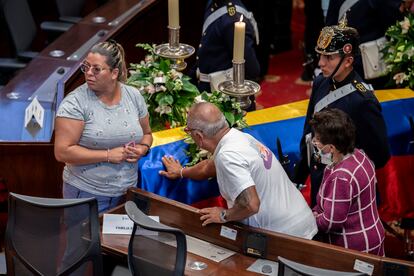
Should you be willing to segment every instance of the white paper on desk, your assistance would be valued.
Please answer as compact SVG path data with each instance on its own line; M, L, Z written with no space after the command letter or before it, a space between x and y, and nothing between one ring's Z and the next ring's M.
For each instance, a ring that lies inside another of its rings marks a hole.
M212 260L216 262L220 262L225 259L235 254L235 252L219 246L213 244L196 238L190 236L186 236L187 244L187 250L192 253L206 258Z
M43 128L44 120L44 113L45 113L44 109L41 105L37 98L38 97L35 97L25 110L25 121L24 125L26 128L31 127L36 124L41 128Z
M103 218L103 222L102 233L105 234L120 234L131 235L134 223L127 215L117 214L104 214ZM138 227L136 231L136 235L155 235L158 233L152 231L146 230ZM149 216L152 220L159 222L159 216Z
M186 235L187 247L187 251L194 254L198 255L216 262L220 262L225 259L235 254L235 252L219 246L213 244L193 237ZM174 247L175 240L174 243L164 242Z
M251 266L246 269L249 271L255 272L260 274L265 275L277 276L278 274L278 262L262 259L257 259ZM269 270L267 268L263 269L263 266L270 266L271 268L271 272L267 273L265 273ZM291 276L298 275L294 273L293 273Z

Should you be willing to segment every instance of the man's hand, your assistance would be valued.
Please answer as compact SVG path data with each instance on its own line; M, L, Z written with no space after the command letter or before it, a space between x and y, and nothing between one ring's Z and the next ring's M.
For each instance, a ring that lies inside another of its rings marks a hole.
M183 168L179 161L175 159L171 156L163 156L162 159L162 161L165 167L166 167L166 171L163 170L159 171L159 174L166 177L170 179L176 179L181 178L181 169Z
M206 208L199 210L199 212L201 215L200 220L202 220L203 221L202 226L205 226L211 223L223 223L223 222L220 217L220 213L225 209L221 207L212 207L210 208Z

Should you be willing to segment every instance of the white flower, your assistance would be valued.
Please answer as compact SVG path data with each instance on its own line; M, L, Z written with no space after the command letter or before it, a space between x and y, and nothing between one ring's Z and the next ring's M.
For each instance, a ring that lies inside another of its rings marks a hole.
M199 156L202 158L204 158L208 156L209 154L209 152L207 150L201 149L199 153Z
M233 102L232 104L232 108L236 110L240 109L240 103L236 102Z
M156 84L155 87L155 92L160 92L160 91L164 92L168 90L167 89L164 85L158 84Z
M405 81L408 80L408 76L403 72L399 73L398 73L393 76L393 80L394 79L396 84L401 84Z
M152 55L146 55L144 59L145 62L148 63L155 61L154 60Z
M203 100L201 95L199 95L194 98L194 103L197 103L206 102L204 99Z
M144 91L149 94L155 94L153 93L157 92L153 84L150 84L144 87Z
M166 80L165 76L160 76L162 77L154 77L153 82L155 84L163 84L167 81Z
M153 110L157 111L156 112L160 113L160 115L165 114L170 114L172 112L172 108L169 106L161 105L163 106L159 106Z
M181 79L177 79L174 81L174 85L173 90L179 91L182 90L183 85L183 81L182 83Z
M175 70L176 69L172 69L168 72L168 76L173 80L177 79L177 78L181 79L183 75L182 73Z
M399 23L401 27L402 31L402 34L406 34L410 28L410 22L408 18L406 17L404 17L404 20L400 22Z
M414 57L414 46L412 46L412 47L405 52L405 53L408 57L410 59L413 55Z

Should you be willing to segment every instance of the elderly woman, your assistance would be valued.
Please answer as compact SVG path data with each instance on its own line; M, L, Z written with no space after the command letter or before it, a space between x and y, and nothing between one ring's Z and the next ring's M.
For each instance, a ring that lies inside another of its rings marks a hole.
M327 165L325 169L322 182L317 197L317 204L313 209L319 232L326 236L329 243L360 251L383 256L384 252L384 230L378 214L376 202L376 182L375 169L373 163L362 150L354 148L355 134L355 128L350 118L342 111L338 109L327 109L315 114L310 122L315 134L313 141L316 151L317 158Z
M92 47L81 67L86 83L80 86L66 96L59 107L55 124L55 155L57 160L66 163L63 174L63 198L74 198L95 197L98 201L98 206L100 213L119 204L128 188L136 185L137 181L138 160L149 152L153 140L149 122L147 107L143 98L138 90L123 83L127 74L123 49L121 45L113 41L99 43Z

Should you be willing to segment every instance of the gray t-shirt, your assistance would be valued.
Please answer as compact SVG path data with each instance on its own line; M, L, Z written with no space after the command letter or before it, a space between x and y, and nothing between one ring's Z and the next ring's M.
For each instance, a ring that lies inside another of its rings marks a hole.
M65 97L60 105L56 116L84 121L84 128L78 144L83 147L91 149L104 150L121 146L132 141L139 143L143 137L143 133L139 120L148 114L147 107L144 99L138 90L130 86L121 84L121 99L119 105L107 106L101 102L93 91L88 88L87 84L83 84L70 93ZM124 194L128 187L136 185L138 165L137 163L130 163L125 161L119 164L115 164L104 162L96 163L85 165L78 165L66 164L63 174L63 180L67 183L87 192L98 195L115 197Z

